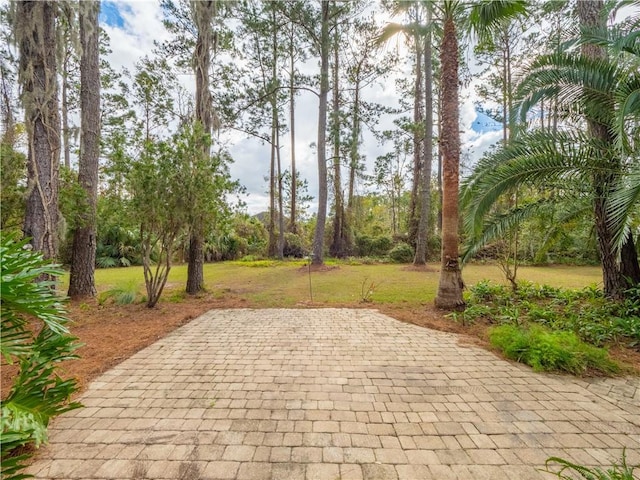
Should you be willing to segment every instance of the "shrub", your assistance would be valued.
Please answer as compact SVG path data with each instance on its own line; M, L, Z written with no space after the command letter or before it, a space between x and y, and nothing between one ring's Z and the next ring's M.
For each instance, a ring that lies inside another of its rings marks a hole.
M301 236L291 233L285 233L284 237L285 239L284 252L284 257L300 258L304 258L308 249L305 247L304 242Z
M65 312L55 292L53 281L43 281L42 278L54 278L64 273L59 268L44 261L40 253L25 250L26 241L17 241L9 236L3 236L0 242L0 292L2 300L1 320L2 338L0 352L8 364L18 364L18 373L5 399L1 401L0 443L1 473L2 478L24 478L19 475L31 453L14 456L16 448L31 444L38 446L47 440L47 427L51 418L72 409L80 407L78 403L69 401L70 396L77 388L75 380L63 380L56 374L56 364L76 356L72 353L77 347L76 338L69 335L66 326Z
M373 247L372 246L373 240L371 236L365 235L356 236L356 242L357 252L359 257L365 257L372 256Z
M561 331L550 331L540 326L534 325L529 328L509 324L491 328L490 333L491 343L502 351L506 357L528 365L537 371L558 371L576 374L583 374L590 370L608 374L616 373L619 369L618 365L610 359L607 351L584 343L573 332Z
M382 235L374 237L366 235L356 236L356 245L358 256L365 257L367 256L372 257L382 257L388 254L393 245L392 237Z
M633 292L629 292L624 302L614 302L606 298L602 291L593 286L578 290L570 290L536 285L520 281L516 292L505 286L483 281L473 286L464 294L467 307L464 313L466 322L483 319L491 323L495 322L524 324L533 323L543 325L551 329L571 331L575 333L584 341L599 346L618 343L637 348L640 344L640 317L637 313ZM484 308L474 308L480 305Z
M381 257L387 255L393 246L393 242L391 237L382 235L374 238L372 242L372 255Z
M410 263L413 261L415 254L413 248L409 244L405 243L399 243L389 252L389 256L393 262L400 263Z

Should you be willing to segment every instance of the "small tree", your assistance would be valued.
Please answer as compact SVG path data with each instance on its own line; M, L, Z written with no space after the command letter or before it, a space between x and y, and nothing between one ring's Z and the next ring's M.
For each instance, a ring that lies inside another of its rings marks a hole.
M169 143L161 141L155 142L147 140L137 161L133 164L128 177L130 190L132 197L130 205L132 214L139 226L141 251L147 296L147 307L153 308L161 296L171 267L174 244L185 223L182 213L178 207L182 191L176 174L175 163L180 161L175 155Z
M225 167L229 157L225 154L211 155L202 149L202 145L211 143L209 136L203 132L202 125L198 122L193 125L185 125L167 141L145 141L139 158L134 162L128 175L129 187L132 198L130 204L131 213L139 227L143 268L147 293L147 307L154 307L161 295L171 268L175 244L179 236L185 232L194 218L200 218L210 226L227 213L225 194L235 186L230 181Z

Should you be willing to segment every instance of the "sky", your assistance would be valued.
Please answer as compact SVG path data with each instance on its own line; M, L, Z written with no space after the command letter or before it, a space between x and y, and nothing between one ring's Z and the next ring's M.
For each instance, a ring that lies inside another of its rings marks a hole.
M112 52L108 59L116 70L125 67L132 71L136 62L143 56L151 53L154 40L160 41L171 38L162 25L162 14L158 1L137 0L102 1L100 23L110 37ZM254 214L267 210L269 202L267 180L270 155L269 146L233 131L222 131L220 140L226 143L235 162L229 167L232 177L239 180L246 190L242 198L249 213ZM296 99L296 163L301 176L309 182L309 195L317 198L318 170L315 149L311 147L317 140L318 98L310 92L301 92ZM487 149L501 138L501 125L485 115L477 112L473 104L473 91L462 91L460 108L462 152L468 164L473 164ZM398 107L398 95L395 91L395 78L404 73L400 70L395 74L389 76L366 91L366 100L375 101L388 106ZM370 133L364 132L362 148L370 173L375 158L390 151L391 145L379 145ZM289 134L284 134L281 140L283 162L288 166L290 155ZM192 75L182 75L180 79L188 91L193 92L195 81ZM391 128L393 117L380 118L380 127ZM318 66L312 62L306 66L315 72ZM362 194L366 187L360 184L359 190ZM312 203L310 211L314 211L316 206Z

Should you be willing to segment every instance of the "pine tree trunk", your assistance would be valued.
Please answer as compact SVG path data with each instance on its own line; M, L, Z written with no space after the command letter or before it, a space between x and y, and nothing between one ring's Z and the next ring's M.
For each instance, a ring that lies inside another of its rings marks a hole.
M211 24L214 14L216 4L215 0L191 1L194 14L194 19L197 30L197 36L194 57L194 71L196 79L196 96L195 101L196 121L201 124L205 133L210 135L213 127L213 111L211 95L209 88L209 80L210 58L213 42L213 34ZM195 295L204 289L204 241L205 227L197 216L191 219L190 232L189 259L187 273L186 294ZM210 155L209 141L204 141L201 147L202 155Z
M333 52L333 106L333 148L334 192L334 206L333 239L330 248L331 255L340 259L345 256L343 244L344 232L343 234L344 222L344 205L342 191L341 160L340 157L340 103L339 80L339 43L338 26L335 24Z
M25 236L30 237L33 249L42 252L45 258L56 258L58 253L58 195L60 148L60 124L56 70L56 37L55 30L56 2L48 1L18 1L16 9L16 16L18 24L16 30L17 41L20 51L20 76L25 114L25 121L28 137L28 156L27 165L28 177L25 219L23 231Z
M278 202L278 222L279 228L278 237L277 254L278 258L282 260L284 256L285 237L284 236L285 231L284 216L283 189L283 176L281 164L280 144L279 135L279 124L276 120L276 147L277 169Z
M99 1L86 0L79 3L80 40L82 48L80 63L81 83L80 99L81 105L81 138L78 179L86 195L87 209L82 216L82 223L74 233L73 247L68 295L72 298L95 296L96 292L94 277L96 249L97 198L100 143L100 84L99 61L99 33L98 18L100 7Z
M65 53L65 57L63 65L62 84L61 100L62 102L61 106L62 126L63 144L64 160L64 164L67 169L71 169L70 150L70 131L68 117L69 104L68 99L68 69L69 55Z
M359 164L359 151L360 125L360 90L359 69L356 73L356 79L354 87L354 95L352 127L352 135L350 149L350 164L349 175L348 198L347 204L350 212L354 206L355 184L357 171Z
M277 106L274 97L271 101L271 111L272 115L271 128L271 148L270 165L269 188L269 218L267 227L268 235L268 257L275 257L278 249L275 228L276 218L276 140Z
M204 289L204 275L203 271L204 261L204 237L202 233L194 230L190 236L189 247L189 254L188 271L186 287L186 292L191 295L195 295L196 294Z
M419 203L419 194L421 181L422 145L422 134L420 126L422 122L422 47L419 36L415 38L416 54L416 72L414 96L414 116L413 120L414 126L413 140L414 156L413 168L412 187L409 204L408 227L408 241L415 249L416 245L419 221L418 215Z
M422 265L426 264L427 258L427 245L429 230L429 217L431 205L431 180L433 157L433 148L432 144L433 132L433 115L432 60L431 35L429 31L425 39L424 52L424 67L425 89L424 93L425 103L425 112L424 120L425 126L423 142L423 148L424 162L422 170L421 192L420 196L421 204L415 255L414 261L414 265ZM431 24L431 5L427 5L427 25Z
M327 105L329 82L328 78L329 36L329 0L322 0L321 13L321 27L320 50L321 63L320 82L318 128L318 140L317 145L319 182L317 218L313 242L312 252L313 256L312 263L316 265L322 265L324 257L324 238L327 210L328 187L327 182L326 147Z
M440 53L441 67L442 122L440 136L443 158L442 247L442 255L441 270L438 290L435 302L436 307L446 309L456 309L465 306L462 296L463 284L459 263L458 246L458 225L459 161L460 157L458 76L458 45L455 26L451 15L446 15L445 19L442 42Z
M291 213L289 226L291 233L296 234L297 230L297 174L296 165L295 142L295 56L294 33L294 23L291 21L290 44L290 82L289 86L290 104L290 137L291 159Z

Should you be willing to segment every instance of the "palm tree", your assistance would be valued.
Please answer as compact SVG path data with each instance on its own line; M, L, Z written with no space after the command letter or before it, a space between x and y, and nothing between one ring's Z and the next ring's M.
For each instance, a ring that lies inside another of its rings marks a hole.
M603 271L604 291L610 297L621 299L630 279L631 284L640 283L640 270L632 232L630 228L632 217L640 198L638 156L638 126L640 95L639 51L636 40L638 34L615 31L615 38L600 38L592 33L581 37L582 51L541 56L531 64L521 84L519 110L521 120L541 100L557 100L562 115L568 122L560 132L534 131L523 135L493 156L481 162L465 186L463 201L467 215L466 224L471 240L466 259L483 244L500 236L507 227L539 213L542 209L570 195L575 205L574 214L585 199L590 201ZM500 216L490 215L491 209L501 195L513 188L525 184L539 190L542 185L557 187L553 196L542 194L539 199ZM608 47L624 45L620 50L625 52L613 57L609 53L583 47Z
M459 123L458 60L459 52L456 26L454 20L454 12L455 2L445 2L442 42L440 50L441 70L441 102L442 106L440 134L440 147L442 154L443 195L442 200L442 243L440 279L435 304L438 308L451 309L463 307L464 303L462 295L463 286L458 251L458 201L459 179L460 145Z
M441 271L438 290L435 303L438 308L451 309L463 307L464 301L462 296L463 284L459 260L458 246L459 242L458 230L459 216L458 202L459 188L459 167L460 155L458 73L458 43L456 23L456 14L463 6L460 2L448 0L444 2L442 10L443 16L443 32L440 50L441 70L441 107L440 147L443 159L442 166L443 185L442 206L442 238ZM501 0L499 1L486 1L476 4L475 8L483 8L484 15L478 16L479 20L474 26L474 30L489 29L507 18L525 13L526 3L521 0Z

